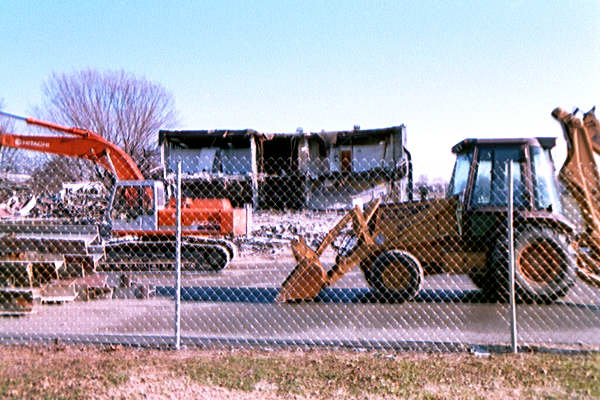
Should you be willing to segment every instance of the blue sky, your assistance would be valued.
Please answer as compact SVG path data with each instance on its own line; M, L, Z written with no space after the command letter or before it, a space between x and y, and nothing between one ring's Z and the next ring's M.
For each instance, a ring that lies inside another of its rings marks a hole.
M21 1L0 2L1 52L0 73L2 83L0 96L7 111L26 115L41 102L41 85L51 72L68 72L84 69L123 69L161 84L174 95L180 118L178 129L251 128L268 132L294 132L298 126L312 131L350 129L355 125L374 128L405 124L417 174L448 178L453 163L450 147L464 137L561 136L559 125L549 116L554 107L589 109L600 102L600 1L556 1L284 1Z

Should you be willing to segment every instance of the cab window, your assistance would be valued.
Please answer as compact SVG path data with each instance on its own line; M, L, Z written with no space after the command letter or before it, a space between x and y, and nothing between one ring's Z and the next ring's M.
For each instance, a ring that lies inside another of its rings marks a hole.
M471 205L474 207L497 206L506 206L508 188L506 184L506 161L511 159L513 178L513 199L515 207L524 207L526 203L524 185L522 177L524 165L522 153L522 149L513 147L481 146L479 149L476 176L473 190L471 196Z
M555 180L550 153L550 150L543 150L538 147L531 147L530 151L532 155L532 168L535 205L537 209L550 210L557 212L561 212L561 204L559 198L556 180Z
M135 186L121 186L116 188L112 207L111 218L114 220L132 220L142 216L153 215L154 211L154 199L153 192L151 187Z
M471 165L472 159L472 153L465 153L461 154L458 154L455 164L451 181L448 188L447 197L456 196L456 195L461 196L464 192L466 188L468 181L469 173Z

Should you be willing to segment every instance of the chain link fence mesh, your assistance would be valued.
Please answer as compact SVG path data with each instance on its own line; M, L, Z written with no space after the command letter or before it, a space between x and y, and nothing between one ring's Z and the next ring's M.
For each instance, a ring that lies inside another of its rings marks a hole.
M193 156L183 161L204 172L182 174L181 222L182 240L177 243L176 181L172 172L159 182L72 181L57 166L67 158L39 161L34 174L3 173L1 181L0 260L0 339L5 342L66 341L171 347L180 339L183 346L229 345L297 348L311 346L462 351L507 348L511 342L511 326L506 161L513 156L506 153L481 155L477 163L459 154L452 182L444 189L408 184L378 160L350 160L355 166L314 178L291 167L288 160L264 160L269 166L257 177L248 172L249 160L228 157L219 167ZM517 338L520 347L600 349L600 289L579 278L583 260L598 259L580 239L585 231L584 217L574 201L559 202L552 175L542 178L531 177L532 168L523 161L512 161L514 190L514 242ZM176 315L177 246L181 248L181 316Z

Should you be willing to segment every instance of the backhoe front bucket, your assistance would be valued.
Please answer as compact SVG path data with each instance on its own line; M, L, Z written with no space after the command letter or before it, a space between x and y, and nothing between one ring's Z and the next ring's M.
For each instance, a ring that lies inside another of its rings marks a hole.
M354 251L349 255L336 260L336 264L326 273L320 262L319 258L332 243L348 223L352 222L353 231L356 236L367 249L371 249L373 245L373 238L369 231L368 224L379 206L381 199L377 199L366 205L364 214L357 205L339 220L335 226L327 233L319 245L316 251L308 247L304 239L300 238L291 242L291 246L297 265L283 283L280 291L277 297L277 301L281 302L313 299L318 295L321 289L334 283L352 268L357 265L363 252ZM364 248L359 246L356 250L361 250Z
M297 265L283 283L280 291L276 299L279 302L305 300L309 300L316 297L326 282L327 275L319 260L317 253L307 246L303 237L297 240L293 240L291 246Z
M577 262L577 268L576 272L580 279L593 286L600 288L600 268L596 260L580 250L579 255Z

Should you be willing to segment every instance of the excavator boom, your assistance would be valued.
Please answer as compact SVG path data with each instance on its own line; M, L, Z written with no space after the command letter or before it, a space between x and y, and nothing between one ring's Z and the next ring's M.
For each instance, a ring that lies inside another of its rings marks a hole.
M115 175L120 180L142 180L145 179L135 163L126 153L122 153L117 147L111 144L93 137L39 136L20 135L5 133L0 134L0 146L10 147L67 156L77 157L91 161L100 165Z
M117 146L98 135L92 132L74 127L70 128L31 118L27 118L0 111L0 115L21 120L29 124L46 128L64 133L70 134L72 136L45 136L19 135L2 132L0 134L0 145L3 146L81 158L97 163L115 175L118 180L144 180L145 178L131 157Z

